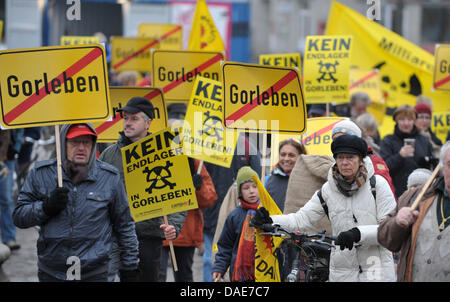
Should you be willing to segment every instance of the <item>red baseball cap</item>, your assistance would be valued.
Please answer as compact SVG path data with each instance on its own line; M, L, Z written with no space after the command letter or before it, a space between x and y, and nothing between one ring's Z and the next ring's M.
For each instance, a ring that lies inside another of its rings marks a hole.
M92 131L86 124L73 124L69 129L67 133L66 138L70 139L73 138L84 135L91 135L97 137L97 134Z

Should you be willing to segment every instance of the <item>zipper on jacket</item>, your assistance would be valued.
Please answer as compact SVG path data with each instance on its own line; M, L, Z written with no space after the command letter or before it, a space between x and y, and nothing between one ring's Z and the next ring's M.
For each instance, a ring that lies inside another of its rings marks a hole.
M70 252L72 255L72 243L74 222L74 217L75 207L74 203L76 199L77 188L76 185L73 189L74 194L75 192L75 197L73 198L71 202L72 208L70 230Z

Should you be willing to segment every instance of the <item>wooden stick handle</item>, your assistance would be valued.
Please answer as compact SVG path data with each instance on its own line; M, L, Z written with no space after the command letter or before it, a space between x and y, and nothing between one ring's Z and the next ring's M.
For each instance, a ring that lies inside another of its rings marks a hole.
M412 206L411 205L412 210L415 210L423 196L437 175L440 169L440 165L438 164L430 177L425 184L417 198L415 200Z
M178 271L177 264L175 256L175 254L172 240L168 240L169 242L169 244L173 266L174 271L176 272ZM164 222L164 224L168 225L168 220L167 215L165 215L163 216Z
M203 164L203 160L201 160L198 167L197 172L197 174L201 174L201 172Z
M55 125L55 139L56 145L57 165L57 169L58 183L58 187L62 187L63 185L62 177L61 158L61 153L60 134L59 125Z

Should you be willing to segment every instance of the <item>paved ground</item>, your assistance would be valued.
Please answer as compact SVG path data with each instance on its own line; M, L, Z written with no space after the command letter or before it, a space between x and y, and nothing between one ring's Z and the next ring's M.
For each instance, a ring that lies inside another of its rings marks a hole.
M21 245L20 249L12 252L11 256L0 266L0 282L38 282L37 273L37 265L36 242L38 235L38 231L34 228L30 228L28 229L17 229L16 241ZM197 250L196 250L194 258L193 271L194 269L194 282L202 282L202 259ZM173 281L173 271L171 266L171 262L169 262L167 274L168 283Z

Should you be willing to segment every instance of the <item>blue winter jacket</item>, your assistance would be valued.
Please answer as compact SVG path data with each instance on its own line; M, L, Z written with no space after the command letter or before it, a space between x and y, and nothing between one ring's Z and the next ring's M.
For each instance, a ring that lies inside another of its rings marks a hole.
M21 228L28 228L34 226L41 226L37 243L38 264L39 269L59 279L66 280L67 269L71 266L66 264L69 257L74 256L80 258L81 270L81 280L107 272L110 252L112 245L111 237L113 229L118 236L119 245L121 249L121 259L122 269L127 270L137 269L139 261L138 256L138 243L135 230L135 225L130 213L124 186L117 169L110 165L95 159L95 147L93 147L89 164L88 177L77 185L73 184L62 168L63 186L69 189L69 202L64 210L54 217L47 216L42 209L43 202L57 186L57 180L56 159L39 162L30 172L19 194L16 206L13 213L14 223ZM61 143L62 167L66 167L65 136L70 125L64 125L61 130ZM87 124L94 130L93 125Z

